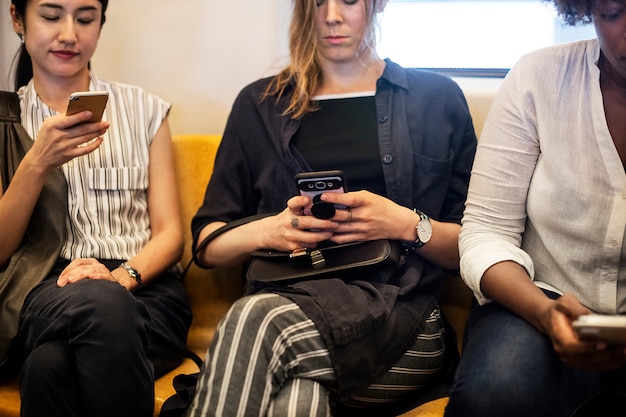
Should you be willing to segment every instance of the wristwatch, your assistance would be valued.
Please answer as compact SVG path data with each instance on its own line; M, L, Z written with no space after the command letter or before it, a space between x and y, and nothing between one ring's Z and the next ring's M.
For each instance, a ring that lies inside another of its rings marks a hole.
M142 286L142 282L141 275L137 270L123 262L120 265L120 267L126 270L131 278L133 278L137 283L139 288Z
M416 240L413 242L405 242L404 244L408 249L414 250L421 247L425 244L429 242L432 236L432 226L429 217L421 211L414 209L414 212L420 216L420 219L416 227Z

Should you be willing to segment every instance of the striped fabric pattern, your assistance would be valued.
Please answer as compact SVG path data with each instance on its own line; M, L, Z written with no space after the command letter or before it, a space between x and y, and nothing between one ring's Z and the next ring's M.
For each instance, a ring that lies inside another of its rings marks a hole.
M67 220L67 240L61 252L61 257L67 259L82 257L92 257L102 259L129 259L142 249L151 236L147 202L149 147L171 107L168 103L136 86L104 81L91 74L89 91L105 90L109 92L109 99L103 119L112 125L105 134L103 144L93 153L72 160L60 167L68 181L69 207L69 216ZM57 113L40 100L32 82L18 90L22 113L22 124L35 141L45 119Z
M281 296L273 294L259 294L239 299L220 323L209 351L197 387L197 393L188 415L192 417L209 416L298 416L325 417L331 415L330 390L336 389L335 374L327 348L313 323L296 304ZM428 384L436 378L444 359L443 323L439 309L435 309L427 321L424 332L418 335L414 344L386 375L351 401L349 405L361 408L395 401Z
M378 380L371 384L367 389L351 399L349 405L356 407L365 408L393 402L402 399L413 392L429 386L439 380L439 373L444 362L445 352L444 325L440 310L436 307L427 319L424 331L418 334L414 344L392 368Z

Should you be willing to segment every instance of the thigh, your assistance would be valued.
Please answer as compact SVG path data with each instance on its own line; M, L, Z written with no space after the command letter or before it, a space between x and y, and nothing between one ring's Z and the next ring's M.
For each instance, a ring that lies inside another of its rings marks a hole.
M570 415L582 399L599 389L600 375L567 367L555 353L549 338L539 332L525 320L496 303L492 302L474 309L468 321L461 359L450 395L450 401L446 411L446 416L482 417L506 415L510 417L517 416L553 417Z
M415 338L412 345L396 363L384 374L366 389L345 404L357 408L369 408L403 400L408 397L417 402L421 393L434 384L440 382L441 372L444 367L446 354L445 331L445 325L438 306L432 312L426 322L423 329Z
M55 340L68 340L79 335L86 335L85 329L106 333L105 327L122 330L131 325L145 327L149 324L149 319L143 306L135 300L134 296L117 283L107 281L85 280L59 288L56 283L56 275L52 275L32 290L25 301L21 312L18 336L19 344L26 353L35 348L38 344ZM99 323L110 323L101 328ZM130 314L134 320L127 320Z
M287 392L297 393L290 381L307 379L326 386L334 384L335 376L328 350L314 324L295 303L284 297L273 294L258 294L237 299L220 323L207 353L206 360L201 371L194 400L189 416L222 415L265 415L273 399L280 395L282 401L289 396L280 394L283 387L289 387ZM289 402L293 408L302 405L301 401Z

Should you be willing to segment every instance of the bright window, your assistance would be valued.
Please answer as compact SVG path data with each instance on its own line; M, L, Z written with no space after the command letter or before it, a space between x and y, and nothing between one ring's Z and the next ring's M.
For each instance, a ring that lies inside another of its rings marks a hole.
M465 0L390 0L382 18L382 34L379 45L380 56L391 58L403 66L438 69L456 75L474 75L501 76L525 53L550 45L581 39L595 38L593 24L573 27L564 24L552 5L538 0L485 0L481 1Z

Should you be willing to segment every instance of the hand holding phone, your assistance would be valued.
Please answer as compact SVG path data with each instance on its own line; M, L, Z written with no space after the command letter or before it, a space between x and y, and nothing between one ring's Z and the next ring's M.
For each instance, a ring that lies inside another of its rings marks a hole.
M92 113L92 118L82 123L91 123L101 121L108 99L108 91L88 91L86 92L76 92L71 94L66 113L68 116L88 110Z
M337 208L345 209L345 206L325 202L321 201L321 194L330 192L339 193L343 193L347 191L346 181L342 170L330 170L328 171L319 171L300 173L295 175L296 184L301 195L309 196L312 200L312 205L310 209L311 214L320 219L331 219L335 214Z
M580 316L572 323L573 327L581 339L603 341L609 344L618 345L626 345L626 316L616 315L589 314Z

